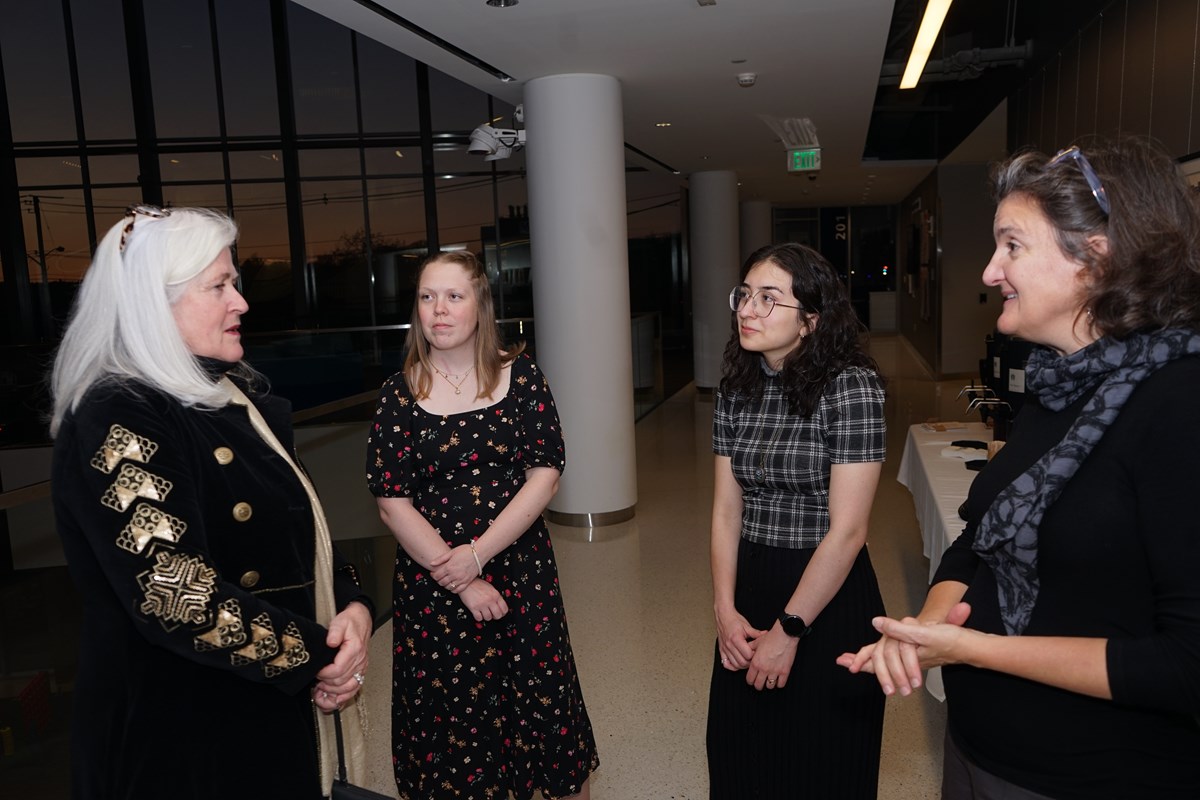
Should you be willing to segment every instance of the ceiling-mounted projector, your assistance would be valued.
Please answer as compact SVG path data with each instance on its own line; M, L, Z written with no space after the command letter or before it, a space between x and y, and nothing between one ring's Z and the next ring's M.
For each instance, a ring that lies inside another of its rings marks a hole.
M470 135L468 147L468 154L484 155L484 161L492 161L510 157L514 151L526 145L526 133L524 129L515 129L496 128L489 124L485 124L476 128ZM523 104L518 104L513 111L513 125L524 123Z
M468 146L468 154L484 155L484 161L492 161L510 157L514 151L525 146L526 142L526 133L524 129L519 130L498 128L486 124L478 127L471 133Z

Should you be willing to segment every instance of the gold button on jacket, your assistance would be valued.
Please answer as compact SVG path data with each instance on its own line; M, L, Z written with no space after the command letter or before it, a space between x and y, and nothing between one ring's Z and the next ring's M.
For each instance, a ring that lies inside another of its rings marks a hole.
M234 453L229 447L218 447L212 452L219 465L229 465L234 459Z
M248 589L257 585L261 577L259 571L251 570L243 574L240 579L241 586Z
M240 522L245 522L249 520L253 514L253 510L250 504L246 502L238 502L233 508L232 512L234 519Z

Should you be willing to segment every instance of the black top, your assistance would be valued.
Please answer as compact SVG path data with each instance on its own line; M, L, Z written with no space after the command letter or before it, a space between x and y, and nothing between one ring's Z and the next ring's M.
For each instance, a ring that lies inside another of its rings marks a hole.
M1118 417L1045 515L1039 531L1038 570L1041 589L1025 635L1105 637L1112 701L1096 699L1000 673L961 665L945 668L949 730L956 744L978 766L1018 785L1057 798L1200 798L1200 585L1200 525L1196 518L1196 460L1200 452L1200 426L1194 392L1200 385L1200 358L1187 358L1169 364L1138 387ZM1025 403L1006 445L974 481L967 500L967 528L946 553L933 581L956 580L969 584L964 600L973 606L968 627L1004 636L993 572L970 550L977 524L997 494L1062 438L1089 398L1090 392L1061 412L1051 412L1035 401Z
M258 436L244 407L233 405L214 411L192 409L146 386L129 382L95 386L63 421L54 445L53 506L68 565L84 604L79 672L75 687L71 754L74 798L210 798L223 796L319 798L313 713L308 687L337 652L325 645L327 630L314 620L314 522L308 496L290 466ZM289 403L276 397L252 397L285 449L293 450ZM349 565L339 560L334 585L339 609L362 596Z

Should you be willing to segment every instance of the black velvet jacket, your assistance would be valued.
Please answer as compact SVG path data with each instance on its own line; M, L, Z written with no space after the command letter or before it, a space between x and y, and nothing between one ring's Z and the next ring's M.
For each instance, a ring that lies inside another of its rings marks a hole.
M214 411L191 409L146 386L127 383L96 386L63 422L53 449L53 498L58 530L84 606L80 664L74 700L72 746L73 794L77 798L319 797L312 705L308 688L337 652L325 645L326 629L314 621L314 524L307 494L290 467L256 433L244 408L233 405ZM284 447L294 451L289 403L279 398L250 395ZM335 554L335 592L339 609L362 596L352 567Z

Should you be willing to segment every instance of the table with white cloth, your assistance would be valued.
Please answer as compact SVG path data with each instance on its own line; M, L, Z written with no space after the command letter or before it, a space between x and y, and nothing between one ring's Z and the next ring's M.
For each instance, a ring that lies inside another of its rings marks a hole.
M962 427L943 431L931 430L922 424L910 426L896 479L911 492L922 537L925 555L930 561L930 579L934 575L944 552L963 530L964 524L957 511L966 498L976 472L967 468L965 459L941 455L956 441L966 440L988 443L992 438L991 430L982 422L968 422ZM978 459L986 459L986 449L978 451Z
M956 423L940 423L946 430L937 430L931 425L918 424L910 427L896 479L911 492L923 542L924 554L930 561L929 575L932 580L944 552L961 533L965 524L958 514L959 507L965 500L972 482L977 472L967 468L964 458L943 456L943 451L950 451L955 441L967 440L988 443L992 438L992 431L983 422L968 422L959 428ZM944 699L939 669L930 669L926 679L926 687L937 699ZM978 451L978 459L986 459L986 449Z

